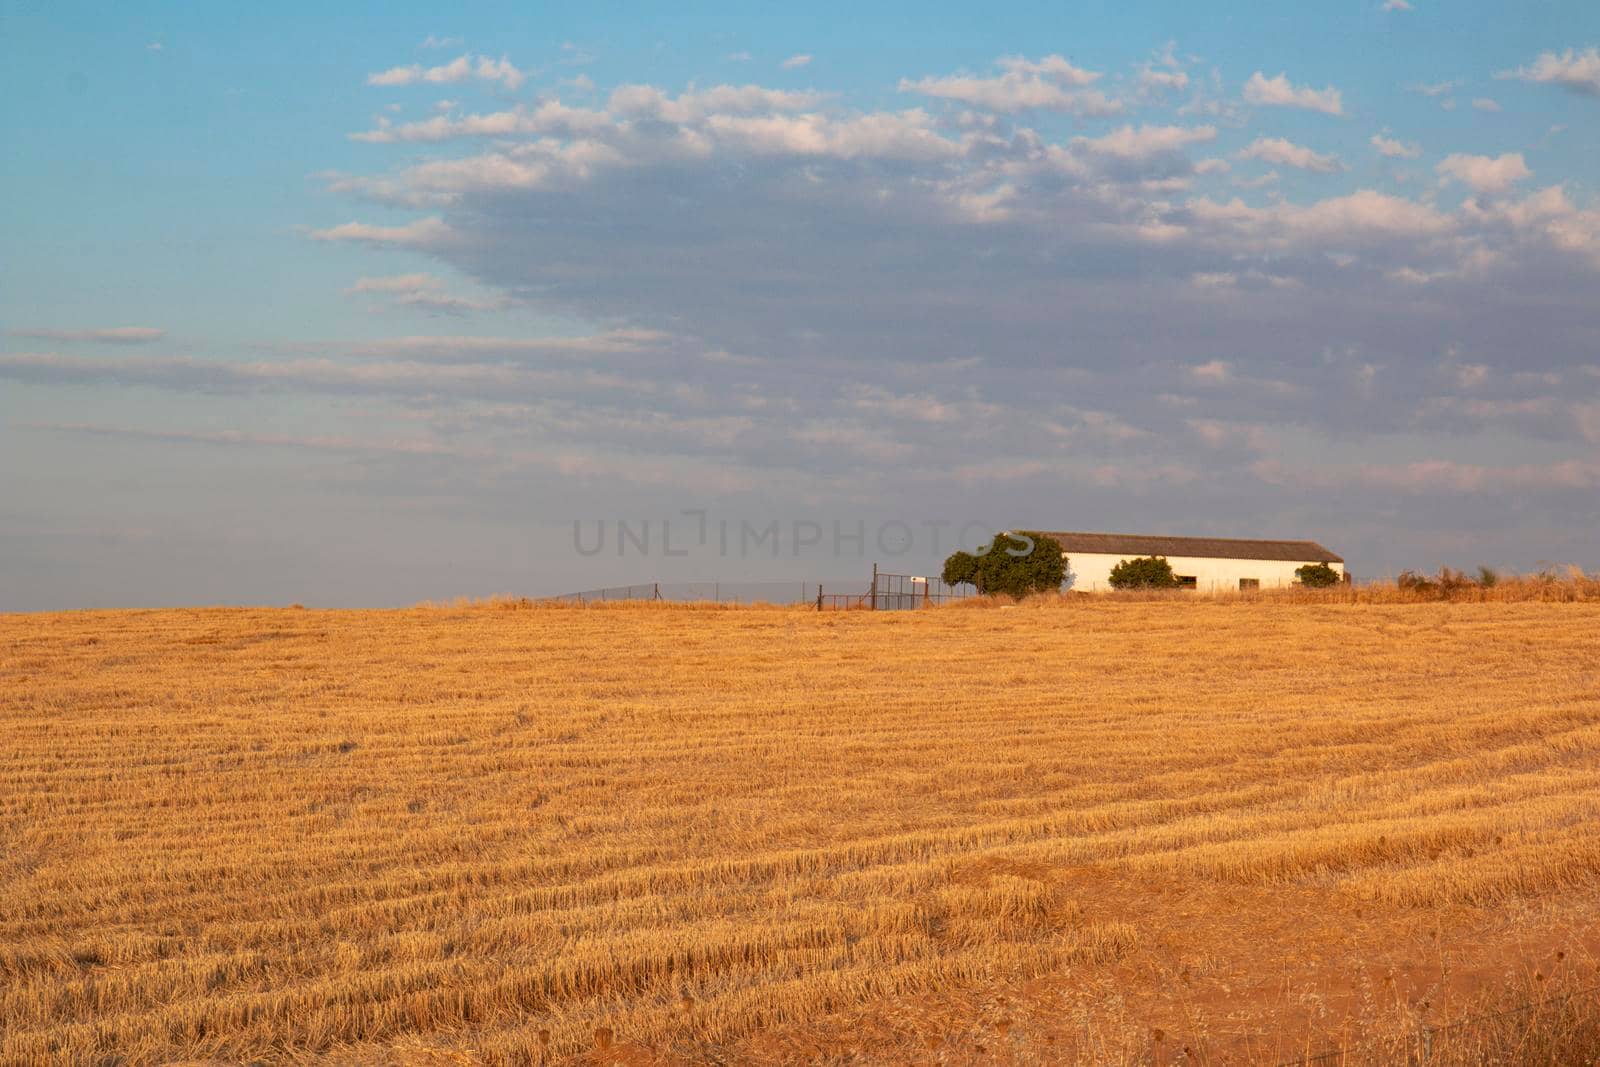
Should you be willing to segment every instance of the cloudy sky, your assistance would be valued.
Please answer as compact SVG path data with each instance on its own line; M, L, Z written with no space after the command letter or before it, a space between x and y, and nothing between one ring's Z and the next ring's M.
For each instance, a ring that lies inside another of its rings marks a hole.
M235 602L363 604L687 578L829 578L935 567L963 525L1314 538L1342 553L1358 576L1451 566L1600 562L1600 4L1376 0L1315 4L1013 4L1001 17L969 5L798 5L776 16L694 3L607 16L604 5L484 5L459 18L395 5L364 17L317 6L87 8L9 0L0 14L0 609ZM653 528L648 550L616 540L616 520Z

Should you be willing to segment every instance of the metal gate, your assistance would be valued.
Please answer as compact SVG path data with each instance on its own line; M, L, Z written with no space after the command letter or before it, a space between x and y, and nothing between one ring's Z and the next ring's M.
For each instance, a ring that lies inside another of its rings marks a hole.
M965 584L952 586L935 577L881 572L875 563L871 583L866 593L825 593L819 584L816 603L817 610L912 610L944 604L974 595L972 588Z

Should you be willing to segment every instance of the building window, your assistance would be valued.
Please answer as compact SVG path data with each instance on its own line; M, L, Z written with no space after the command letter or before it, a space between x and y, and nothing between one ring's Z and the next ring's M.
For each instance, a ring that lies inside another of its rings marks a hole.
M1239 578L1239 591L1255 591L1260 589L1260 580L1257 578Z
M1175 577L1178 588L1188 590L1193 590L1197 589L1197 580L1196 576L1192 576L1176 575Z

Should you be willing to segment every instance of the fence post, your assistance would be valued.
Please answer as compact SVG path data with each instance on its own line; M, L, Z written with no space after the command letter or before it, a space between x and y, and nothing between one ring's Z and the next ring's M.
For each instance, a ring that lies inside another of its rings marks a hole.
M821 612L823 608L823 595L822 584L818 583L817 587L816 604L816 611Z
M658 601L662 599L659 588L659 582L653 583L653 599Z
M873 566L873 571L871 588L870 593L870 610L877 610L878 588L878 564L875 562Z

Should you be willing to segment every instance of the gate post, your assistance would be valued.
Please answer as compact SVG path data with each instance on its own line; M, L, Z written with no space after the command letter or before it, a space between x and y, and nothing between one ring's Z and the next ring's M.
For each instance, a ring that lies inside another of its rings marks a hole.
M870 598L871 610L877 610L878 588L878 566L876 561L873 566L873 573L870 594Z

